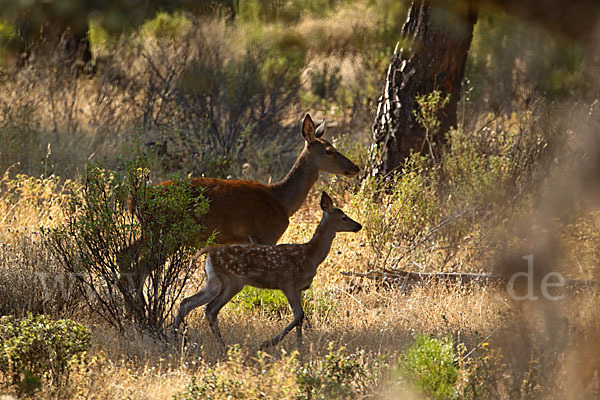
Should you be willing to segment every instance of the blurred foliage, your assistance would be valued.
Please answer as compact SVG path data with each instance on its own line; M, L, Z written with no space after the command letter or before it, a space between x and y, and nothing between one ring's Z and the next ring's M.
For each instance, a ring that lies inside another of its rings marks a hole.
M509 111L523 104L528 104L539 95L550 99L558 99L573 95L586 89L584 70L585 53L582 46L564 38L556 37L545 31L515 17L490 9L483 8L479 14L469 55L466 73L471 90L469 103L471 109L480 110Z
M340 75L340 70L339 66L330 66L326 61L320 68L316 68L310 71L309 72L311 83L311 88L313 93L323 99L329 99L334 98L335 94L339 87L342 79Z
M44 315L35 317L30 314L25 318L20 320L10 316L3 316L0 320L0 370L2 378L13 380L5 383L18 385L23 392L31 392L41 387L42 380L58 387L66 383L69 368L72 364L81 362L90 344L90 331L82 325L71 320L52 320Z
M180 13L170 14L163 12L158 12L154 18L146 20L140 28L142 35L146 35L154 37L158 39L167 39L174 40L183 35L191 28L192 21L184 15Z
M280 135L282 130L281 122L290 108L296 101L296 96L300 86L299 71L304 61L304 55L301 47L296 47L292 51L289 46L283 51L263 45L254 45L237 58L219 52L215 53L208 50L192 62L184 72L181 79L180 90L173 92L173 106L178 108L181 112L176 120L167 115L169 126L180 125L179 135L186 135L186 140L192 139L193 146L187 149L197 152L200 170L196 172L218 177L226 177L236 170L243 162L248 153L265 145Z
M119 32L142 24L147 18L152 17L157 11L170 12L180 9L201 10L211 9L216 6L216 2L204 0L197 1L183 0L130 0L126 1L110 0L55 0L51 1L37 0L26 1L22 0L4 0L0 7L0 18L15 24L19 27L19 34L29 33L35 36L41 27L48 24L64 27L68 26L76 32L87 32L88 22L92 18L110 32Z

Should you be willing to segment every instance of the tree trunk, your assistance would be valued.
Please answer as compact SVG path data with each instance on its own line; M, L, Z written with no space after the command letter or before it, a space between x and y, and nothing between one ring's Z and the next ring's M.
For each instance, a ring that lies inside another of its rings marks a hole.
M428 94L435 90L441 91L443 96L450 95L449 102L438 113L440 128L437 134L430 140L433 149L439 149L444 140L445 133L457 123L457 104L460 98L461 83L464 75L467 53L470 46L477 15L475 8L459 1L453 4L438 1L432 6L428 0L414 0L410 7L407 19L402 29L403 39L408 41L408 47L398 50L397 46L388 69L382 94L378 100L377 113L372 129L373 133L373 143L370 154L370 174L384 176L398 169L406 158L413 152L429 153L429 149L424 147L426 131L416 120L414 114L417 110L416 96Z

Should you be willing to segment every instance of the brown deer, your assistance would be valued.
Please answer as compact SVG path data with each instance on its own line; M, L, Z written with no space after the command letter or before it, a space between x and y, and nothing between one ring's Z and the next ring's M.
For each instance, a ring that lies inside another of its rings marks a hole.
M304 147L288 174L280 182L273 184L264 184L251 181L208 178L196 178L191 181L192 188L205 189L203 194L209 201L209 211L197 221L208 229L204 231L206 236L200 239L205 239L213 232L217 232L216 241L220 244L245 243L264 244L275 244L287 229L289 219L300 207L318 178L321 171L351 177L356 176L360 170L355 164L335 149L332 144L322 138L325 130L325 122L317 128L308 113L302 122L302 132L305 142ZM136 288L141 289L150 271L143 261L137 264L137 271L127 264L128 257L122 256L119 263L122 273L129 276ZM158 184L166 187L174 183L169 180ZM132 248L131 254L136 254L136 249ZM139 247L139 242L133 245Z
M362 226L344 214L342 210L333 207L332 199L323 191L320 203L323 216L311 240L303 244L257 245L232 245L221 247L209 247L200 252L208 255L205 264L207 283L200 292L183 300L173 325L174 332L189 312L198 307L207 304L205 312L212 331L220 345L225 347L217 322L217 316L221 308L247 285L261 288L282 290L293 310L294 320L278 335L262 344L261 349L278 344L295 326L297 333L297 345L301 349L302 341L302 325L304 313L301 303L301 292L309 288L319 266L327 256L337 232L358 232Z

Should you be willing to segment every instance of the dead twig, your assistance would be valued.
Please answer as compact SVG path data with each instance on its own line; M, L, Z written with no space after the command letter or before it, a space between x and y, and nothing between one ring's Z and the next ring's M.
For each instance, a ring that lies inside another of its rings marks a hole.
M435 281L442 282L454 282L458 284L469 284L473 283L482 284L493 283L491 284L508 283L511 277L499 275L480 273L460 273L456 272L446 273L441 272L437 273L416 272L400 270L394 270L384 269L382 270L372 270L365 273L361 273L350 271L341 271L340 273L345 276L357 277L383 281L388 281L399 284L399 286L419 284L418 283ZM564 287L584 287L588 288L599 285L599 282L591 280L573 279L566 279Z

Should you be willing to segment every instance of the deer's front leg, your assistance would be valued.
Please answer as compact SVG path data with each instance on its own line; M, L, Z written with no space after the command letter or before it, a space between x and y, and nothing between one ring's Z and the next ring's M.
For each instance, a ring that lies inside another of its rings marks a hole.
M297 342L300 348L302 344L302 323L304 316L304 312L302 308L300 292L295 290L284 290L284 293L293 309L294 319L281 333L270 340L265 341L260 347L261 351L267 348L278 344L295 326L297 330Z

